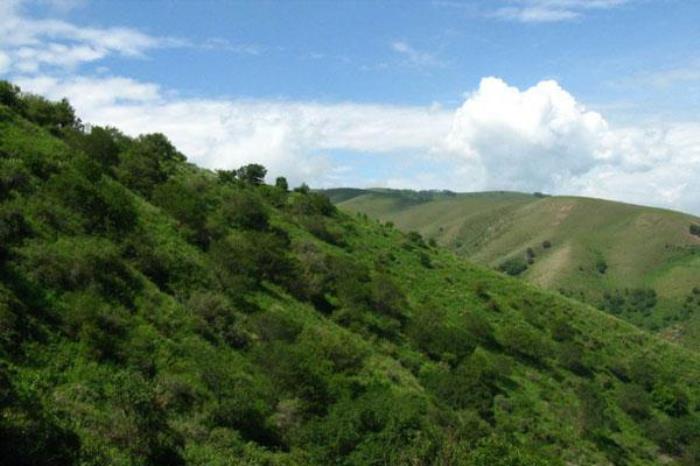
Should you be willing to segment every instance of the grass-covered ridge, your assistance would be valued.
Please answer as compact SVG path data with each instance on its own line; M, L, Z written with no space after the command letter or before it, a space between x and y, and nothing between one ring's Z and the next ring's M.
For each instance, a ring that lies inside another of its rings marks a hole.
M110 128L84 129L68 108L23 95L6 84L0 85L0 464L393 464L488 465L595 464L697 464L700 453L700 357L604 313L454 257L452 253L388 226L340 212L324 197L302 187L290 193L283 178L270 185L263 184L264 168L253 165L237 171L211 172L191 165L161 134L130 138Z
M589 198L501 192L459 194L444 192L422 192L379 190L339 190L326 191L333 201L344 210L367 213L370 217L392 222L403 231L415 230L471 260L521 277L530 282L592 304L645 329L658 332L689 347L700 349L700 236L693 234L696 226L700 230L700 218L678 212Z

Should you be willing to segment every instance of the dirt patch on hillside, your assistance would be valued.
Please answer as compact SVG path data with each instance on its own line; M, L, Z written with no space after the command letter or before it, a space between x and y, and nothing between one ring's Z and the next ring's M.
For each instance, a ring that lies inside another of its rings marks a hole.
M554 286L556 279L562 275L571 264L572 248L570 244L565 244L554 250L546 256L536 261L528 278L534 284L547 288Z

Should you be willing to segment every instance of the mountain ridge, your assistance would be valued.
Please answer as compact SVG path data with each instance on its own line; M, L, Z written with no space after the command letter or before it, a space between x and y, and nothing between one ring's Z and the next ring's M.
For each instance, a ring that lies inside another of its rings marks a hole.
M350 196L346 190L325 191L339 207L354 212L362 212L384 221L390 221L405 231L414 230L454 250L457 254L488 266L502 268L549 289L573 296L602 308L611 309L638 325L651 330L668 330L691 347L700 348L700 309L696 309L693 291L700 283L700 237L691 233L692 225L700 225L700 218L677 211L577 196L552 196L509 192L459 193L392 191L352 191ZM632 294L655 292L653 311L636 313L628 304L636 298Z

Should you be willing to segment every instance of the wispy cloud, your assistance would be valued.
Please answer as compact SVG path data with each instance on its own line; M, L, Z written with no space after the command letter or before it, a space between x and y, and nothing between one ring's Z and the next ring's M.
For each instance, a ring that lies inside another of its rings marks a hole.
M391 49L402 57L405 63L417 67L429 67L444 66L443 62L437 58L431 53L419 50L413 47L408 43L404 41L395 41L391 43Z
M130 57L143 57L148 50L164 47L176 47L188 45L187 41L169 37L156 37L134 29L121 27L100 28L79 26L66 21L55 19L34 19L22 15L22 2L10 0L0 10L0 51L5 54L9 62L7 67L23 73L37 72L43 67L74 68L82 64L99 60L113 54Z
M659 88L668 88L674 85L682 83L700 82L700 63L690 64L690 65L671 68L640 74L629 80L646 84Z
M23 14L24 0L0 0L0 72L39 73L45 68L64 70L73 70L84 64L98 61L112 55L116 55L129 58L144 58L151 50L167 48L197 48L207 50L217 50L246 55L260 55L265 49L257 44L241 44L220 38L212 38L199 42L177 37L151 35L135 29L126 27L114 27L100 28L83 26L59 19L34 19ZM67 10L82 5L82 0L40 0L51 7Z
M581 17L591 10L597 10L608 9L621 6L632 0L506 0L503 6L488 12L487 16L498 19L528 23L541 23L566 21L576 19Z

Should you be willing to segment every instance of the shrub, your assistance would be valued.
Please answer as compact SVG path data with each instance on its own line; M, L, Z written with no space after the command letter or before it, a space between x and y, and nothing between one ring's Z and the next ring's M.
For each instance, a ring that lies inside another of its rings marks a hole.
M648 418L650 416L651 398L644 388L634 383L620 385L618 391L618 403L621 409L638 421Z
M410 244L415 245L419 247L425 248L426 246L422 236L419 232L415 231L410 231L407 235L407 239Z
M543 249L548 249L552 247L551 241L547 240L546 240L542 242L542 245Z
M583 348L579 344L569 341L559 345L557 356L559 364L563 367L580 376L589 376L591 373Z
M176 166L185 161L185 157L179 153L166 137L159 133L141 136L132 142L127 150L121 154L119 164L116 170L117 176L122 183L149 199L155 186L164 182L173 174Z
M452 364L456 364L473 351L476 345L476 341L466 326L450 322L446 311L440 308L429 306L415 311L407 327L406 333L418 348L434 360L442 360Z
M117 138L123 137L117 130L96 126L91 129L89 133L83 135L79 143L79 148L83 150L91 159L97 161L102 167L107 168L116 165L119 161L120 148L117 142Z
M508 377L508 369L483 350L477 350L451 370L435 369L430 373L425 373L425 384L441 399L456 409L475 409L484 419L491 419L493 414L493 399L501 391L498 385Z
M336 208L327 196L319 193L314 193L308 192L301 195L297 195L292 198L291 210L295 214L301 216L311 216L315 215L326 216L326 217L331 216L336 212Z
M596 263L595 267L597 271L601 274L605 274L606 270L607 270L608 266L605 260L603 259L599 259Z
M284 177L277 177L275 181L275 187L280 190L286 192L289 190L289 186L286 178Z
M261 284L264 279L277 283L285 281L294 270L294 266L287 252L289 248L289 239L279 234L268 232L234 231L225 238L214 243L211 248L210 252L213 259L218 266L219 276L225 286L231 287L231 291L237 289L242 291Z
M263 231L269 228L269 214L264 204L254 192L244 189L230 193L225 197L219 209L219 216L223 221L225 228L237 228L249 230Z
M696 224L691 224L689 227L689 231L691 235L699 236L700 238L700 225Z
M0 80L0 104L7 106L18 112L23 113L26 107L21 96L21 91L19 87L14 85L7 81Z
M516 276L527 270L528 266L526 262L522 258L518 257L508 259L501 264L498 268L501 271L507 274L512 276Z
M264 179L267 173L267 169L262 165L253 163L243 166L236 170L236 174L238 179L243 182L254 185L260 185L264 183Z
M550 356L551 352L551 348L547 341L532 327L529 324L517 322L512 322L503 326L497 334L499 343L512 354L522 356L541 363L545 362L546 358Z
M153 189L153 202L171 215L178 221L178 226L182 234L187 240L204 248L208 246L210 234L207 222L208 215L212 208L212 201L208 192L208 185L204 180L192 177L185 178L175 177Z

